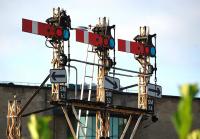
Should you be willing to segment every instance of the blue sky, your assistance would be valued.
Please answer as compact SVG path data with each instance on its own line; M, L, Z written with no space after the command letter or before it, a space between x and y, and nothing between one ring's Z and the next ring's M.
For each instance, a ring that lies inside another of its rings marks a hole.
M106 16L110 18L110 23L116 25L116 38L131 40L139 33L139 26L145 25L150 26L151 33L157 33L157 42L158 82L163 88L163 94L168 95L178 95L178 86L184 83L196 83L200 84L200 73L199 75L200 65L199 55L200 49L200 37L199 33L200 29L200 1L196 0L173 0L163 1L153 0L149 1L141 0L103 0L99 1L87 0L82 1L80 0L42 0L44 1L36 0L13 0L11 1L1 0L0 5L0 14L1 20L0 25L1 29L0 34L0 62L1 68L0 77L0 81L24 82L35 83L41 83L51 68L52 50L44 46L45 38L40 36L21 32L21 19L26 18L38 21L44 22L48 17L52 16L52 8L60 6L62 8L66 9L72 20L72 27L82 26L86 26L90 24L95 25L100 17ZM138 70L138 63L134 58L132 54L117 52L117 67L120 67L133 70ZM71 50L72 58L81 59L85 59L86 45L76 42L74 32L71 32ZM137 78L120 78L123 86L137 83ZM83 74L82 72L83 65L75 63L71 64L78 67L79 82L81 83ZM75 82L74 72L72 70L70 82L73 83Z

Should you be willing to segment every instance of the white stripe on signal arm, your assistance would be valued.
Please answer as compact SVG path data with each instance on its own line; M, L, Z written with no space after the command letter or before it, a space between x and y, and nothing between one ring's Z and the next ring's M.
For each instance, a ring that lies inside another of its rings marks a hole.
M88 33L89 35L88 31L84 31L84 43L87 43L88 45L89 41Z
M126 41L126 45L125 43L126 47L124 48L126 48L126 52L129 52L130 54L130 41Z
M34 21L32 21L32 33L37 34L38 34L38 22Z

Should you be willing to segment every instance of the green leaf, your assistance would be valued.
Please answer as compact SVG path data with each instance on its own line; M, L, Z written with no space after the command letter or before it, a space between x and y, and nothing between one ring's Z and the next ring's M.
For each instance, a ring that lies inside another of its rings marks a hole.
M173 115L172 120L173 123L179 137L179 139L186 139L186 138L190 131L192 124L192 101L194 97L198 92L198 88L197 84L186 84L180 87L181 97L181 98L178 105L178 108L175 114Z
M29 123L28 122L28 127L31 134L32 139L50 139L52 138L52 134L49 127L49 123L52 119L52 117L48 116L41 116L31 115Z
M187 139L200 139L200 130L196 130L192 131L188 136Z

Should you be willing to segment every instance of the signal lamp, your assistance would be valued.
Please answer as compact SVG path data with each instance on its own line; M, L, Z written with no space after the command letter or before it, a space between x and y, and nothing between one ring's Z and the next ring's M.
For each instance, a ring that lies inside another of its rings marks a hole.
M70 32L69 29L64 29L63 32L63 40L65 41L69 40L70 36Z
M114 49L115 45L115 41L114 38L111 37L109 40L109 47L110 49Z
M149 50L150 52L149 47L145 47L145 53L148 57L149 53Z
M155 47L150 47L150 55L151 57L155 57L156 53L156 51Z
M62 37L62 30L63 29L59 28L56 30L56 33L57 37L60 37L58 38Z
M108 46L108 38L104 38L103 43L104 47Z

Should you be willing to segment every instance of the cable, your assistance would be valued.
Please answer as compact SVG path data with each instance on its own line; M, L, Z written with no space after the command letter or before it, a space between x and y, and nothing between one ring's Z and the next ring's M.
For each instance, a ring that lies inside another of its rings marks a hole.
M155 77L154 82L155 80L155 86L157 83L157 55L156 57L157 53L155 56L155 64L154 62L155 66ZM154 37L155 43L155 50L156 48L156 36Z
M45 46L48 48L53 48L53 46L51 47L47 45L48 40L49 42L48 37L45 42ZM51 42L50 44L52 45Z

